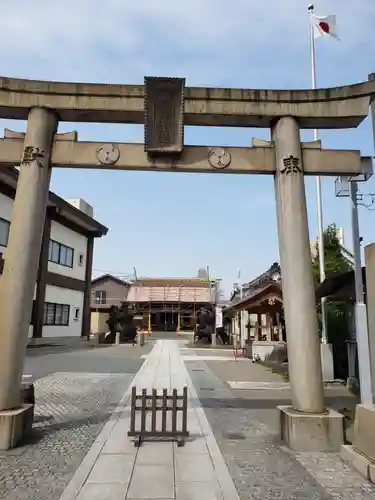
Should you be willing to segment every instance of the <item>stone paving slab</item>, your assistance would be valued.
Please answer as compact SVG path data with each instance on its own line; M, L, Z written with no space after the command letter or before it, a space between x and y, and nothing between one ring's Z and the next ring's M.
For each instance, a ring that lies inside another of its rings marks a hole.
M124 500L126 493L127 489L127 485L123 484L100 484L90 483L86 485L84 490L82 490L78 497L79 500Z
M170 465L159 465L142 464L136 463L131 481L129 487L126 498L131 500L136 499L175 499L174 486L173 467Z
M240 390L263 390L261 391L268 390L290 390L290 384L285 382L265 382L243 381L227 381L227 382L231 389Z
M216 482L211 482L203 481L201 482L191 482L187 484L185 483L176 483L176 500L191 500L195 499L204 500L223 500L222 494L218 485Z
M205 355L201 354L199 355L189 354L185 354L181 357L186 361L202 361L221 362L221 363L225 362L248 363L249 363L249 360L244 358L240 358L239 357L237 361L234 361L233 356L211 355L207 354Z

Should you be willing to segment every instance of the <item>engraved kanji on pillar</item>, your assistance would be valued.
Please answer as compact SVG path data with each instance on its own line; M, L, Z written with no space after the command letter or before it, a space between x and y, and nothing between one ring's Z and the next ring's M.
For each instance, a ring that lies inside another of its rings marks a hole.
M297 157L296 157L291 154L282 158L280 165L280 172L283 174L290 175L294 175L298 174L302 172L301 164L301 160Z
M26 166L30 165L33 161L36 161L39 167L43 167L45 166L44 162L45 160L45 151L42 149L38 147L29 146L25 146L23 154L21 164Z

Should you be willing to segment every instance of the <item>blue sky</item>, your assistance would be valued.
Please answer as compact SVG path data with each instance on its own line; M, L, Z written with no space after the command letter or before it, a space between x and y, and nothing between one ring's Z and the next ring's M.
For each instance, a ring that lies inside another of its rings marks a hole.
M87 0L57 2L48 0L13 0L2 4L0 22L0 73L5 76L34 79L134 84L143 83L144 76L184 76L189 86L261 88L309 88L311 84L310 72L308 2L300 0L232 0L140 0L136 2ZM232 176L126 172L54 170L51 189L64 198L82 198L94 206L97 219L110 228L108 235L96 243L94 265L96 276L103 271L126 276L135 266L140 276L196 276L199 267L210 266L212 275L223 278L224 289L229 290L241 268L243 280L251 279L269 267L278 257L273 179L265 176ZM317 15L336 13L341 42L325 38L317 41L317 74L319 87L337 86L366 80L369 73L375 72L375 9L374 0L322 0L315 3ZM186 127L186 144L246 146L250 144L252 137L269 138L268 130ZM144 139L142 126L61 123L59 131L78 130L80 140L140 142ZM363 155L374 155L371 122L370 117L356 130L322 132L321 137L324 147L361 149ZM335 199L334 178L323 181L324 225L334 222L345 229L345 239L350 249L350 214L349 199ZM360 208L360 225L365 244L375 241L375 213ZM313 239L316 235L315 180L309 177L306 182L310 232ZM2 126L25 131L25 122L2 121ZM375 179L363 186L364 193L375 192ZM303 139L312 139L312 132L304 132Z

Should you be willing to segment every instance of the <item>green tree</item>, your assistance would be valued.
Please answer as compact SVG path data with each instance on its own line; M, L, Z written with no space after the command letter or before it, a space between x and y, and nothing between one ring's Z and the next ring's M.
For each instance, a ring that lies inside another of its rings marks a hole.
M328 339L333 346L334 356L335 374L337 378L344 378L347 374L347 366L346 346L345 342L348 338L348 327L349 323L348 316L348 308L346 303L341 301L328 301L326 304L326 311ZM350 259L350 252L341 246L337 233L337 229L336 224L332 223L327 228L324 233L325 276L329 278L345 273L353 269L353 265ZM319 248L317 242L316 249L316 253L312 260L312 264L313 274L316 286L320 283L319 256ZM321 331L321 305L319 300L317 308L319 326Z
M335 223L331 223L324 232L324 245L325 267L325 272L326 278L330 278L336 275L340 275L353 269L353 265L348 257L350 254L341 245L337 233L337 228ZM316 246L316 252L312 262L313 274L316 286L320 283L319 257L319 246L317 241Z

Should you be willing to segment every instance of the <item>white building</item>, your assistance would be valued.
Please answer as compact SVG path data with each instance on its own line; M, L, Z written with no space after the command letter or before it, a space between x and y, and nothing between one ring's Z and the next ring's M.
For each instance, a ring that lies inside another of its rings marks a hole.
M29 337L35 339L46 337L77 337L90 335L90 309L92 262L94 239L105 235L108 229L92 218L93 208L82 200L72 200L68 202L50 191L37 281L35 287L33 309L30 321ZM0 275L6 262L6 256L15 190L17 183L18 173L16 169L10 168L0 173Z

